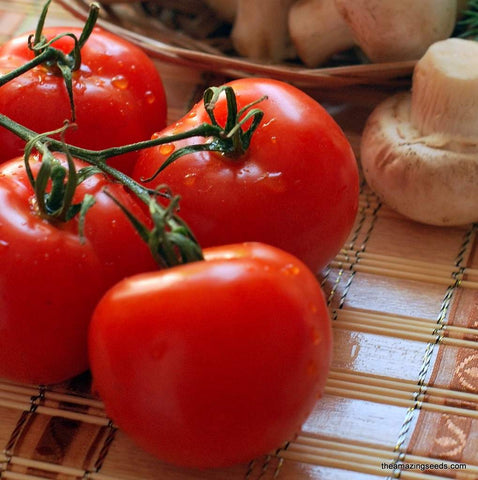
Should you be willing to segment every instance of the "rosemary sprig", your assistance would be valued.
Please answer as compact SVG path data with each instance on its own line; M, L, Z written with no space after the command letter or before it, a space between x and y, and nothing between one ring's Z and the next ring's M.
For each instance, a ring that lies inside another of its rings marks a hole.
M461 20L457 21L457 36L463 38L478 40L478 0L469 0L465 9L461 12L462 16Z

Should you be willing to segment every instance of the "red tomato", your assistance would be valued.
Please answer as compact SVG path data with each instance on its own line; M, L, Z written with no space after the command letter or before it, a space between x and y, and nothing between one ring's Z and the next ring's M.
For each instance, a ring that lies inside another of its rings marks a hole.
M95 175L82 183L76 192L79 199L87 192L95 197L96 202L85 215L85 243L79 239L77 218L67 223L53 224L40 217L37 212L33 194L22 160L13 160L0 165L0 262L2 266L0 273L0 377L28 383L46 384L65 380L87 369L87 330L93 309L104 292L119 280L131 274L156 268L149 251L118 206L103 192L104 187L143 220L142 210L134 199L121 185L110 182L102 175ZM39 160L32 160L33 171L38 170ZM78 168L84 165L77 161Z
M315 272L323 268L336 254L343 245L353 225L358 207L359 184L357 163L349 143L338 125L320 104L297 88L275 80L249 78L234 81L228 84L236 91L238 110L265 95L269 97L256 106L264 112L262 123L253 135L250 147L244 155L236 158L229 158L219 153L201 152L181 157L169 166L147 185L168 184L175 194L181 195L181 216L189 225L203 247L245 241L259 241L279 247L297 256ZM209 141L198 137L142 151L133 175L137 179L147 179L154 173L172 151L184 145ZM201 100L182 120L160 132L161 136L182 132L209 120ZM217 121L224 126L226 115L226 103L223 94L215 110Z
M150 138L151 134L166 125L166 102L163 84L154 64L143 51L126 41L96 27L82 50L82 65L73 75L73 85L77 128L68 131L66 139L69 143L89 149L100 149L132 143ZM63 78L55 68L39 66L9 82L0 89L0 112L38 133L54 130L62 126L64 121L71 118L70 104ZM6 43L0 49L0 73L7 73L34 57L27 44L29 35L25 34ZM4 128L0 128L0 162L23 154L24 143ZM136 153L116 158L111 164L126 172L131 172ZM48 39L67 31L79 37L81 30L77 28L53 27L44 29L44 34ZM73 48L72 38L64 37L54 43L54 47L67 53Z
M120 282L107 292L97 306L90 325L89 342L90 363L95 387L104 402L108 414L118 426L143 448L165 461L188 467L220 467L248 461L277 447L294 436L322 393L330 365L331 345L331 325L323 295L315 277L302 262L284 251L258 243L247 243L212 248L204 251L206 260L152 273L137 275Z

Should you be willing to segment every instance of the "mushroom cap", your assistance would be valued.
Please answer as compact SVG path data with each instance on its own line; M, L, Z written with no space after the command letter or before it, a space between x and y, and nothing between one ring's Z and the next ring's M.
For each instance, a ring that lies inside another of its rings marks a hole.
M448 136L434 135L424 136L411 124L411 94L407 92L397 94L387 99L377 106L367 120L362 136L360 157L365 178L371 189L389 206L406 217L422 223L441 226L462 225L478 221L478 142L471 140L465 141Z
M455 25L457 5L456 0L335 0L338 9L351 29L356 41L371 62L389 62L419 59L425 52L429 45L439 40L449 37Z

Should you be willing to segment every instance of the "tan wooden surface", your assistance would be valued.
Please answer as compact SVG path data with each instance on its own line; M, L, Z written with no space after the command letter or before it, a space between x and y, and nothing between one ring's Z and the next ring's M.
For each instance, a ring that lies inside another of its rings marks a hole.
M227 470L202 472L179 469L162 463L140 450L108 421L99 400L90 396L88 375L48 389L0 383L0 478L23 480L47 479L74 480L80 479L111 480L201 479L360 480L379 478L426 479L443 478L478 479L478 256L475 225L456 228L436 228L413 223L394 213L363 185L357 223L343 250L321 276L334 322L335 349L332 369L325 394L296 438L276 453ZM392 91L371 86L309 91L336 117L357 152L363 123L375 104ZM179 118L209 85L221 83L226 79L213 72L158 62L168 95L170 122ZM12 1L4 0L0 2L0 41L33 28L42 2L31 0ZM403 471L399 475L381 465L399 460L408 463L436 463L441 469ZM58 5L53 5L47 24L72 24L77 22ZM465 465L456 471L457 463Z

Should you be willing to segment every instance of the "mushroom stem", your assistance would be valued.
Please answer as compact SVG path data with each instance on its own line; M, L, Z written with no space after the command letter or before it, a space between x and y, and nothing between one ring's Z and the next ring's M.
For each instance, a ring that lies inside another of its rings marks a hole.
M478 56L478 43L456 38L450 39L433 44L415 67L413 82L411 112L411 120L414 127L423 135L432 135L441 134L455 138L466 138L478 140L478 64L476 60Z
M279 62L287 57L291 52L291 43L288 31L288 16L289 8L295 0L238 0L236 16L231 36L235 48L239 54L253 59L273 62Z
M416 221L434 225L462 225L478 221L478 100L476 94L478 87L478 42L451 38L432 45L416 67L412 81L412 92L402 92L390 97L378 105L369 116L362 134L360 156L364 174L370 188L391 208Z
M335 4L335 0L300 0L291 6L289 13L289 30L292 41L301 60L309 67L317 67L324 63L332 56L337 53L350 48L354 45L354 40L351 32L347 24L338 11Z

